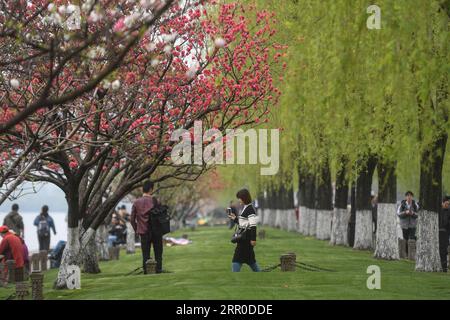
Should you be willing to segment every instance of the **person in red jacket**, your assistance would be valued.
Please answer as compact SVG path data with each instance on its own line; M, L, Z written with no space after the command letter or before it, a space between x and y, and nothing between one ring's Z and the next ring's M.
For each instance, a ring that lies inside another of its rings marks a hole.
M7 226L0 226L0 234L3 239L0 244L0 255L4 255L6 260L15 260L15 269L16 281L22 281L23 275L23 270L25 262L24 255L24 249L22 241L20 237L11 232Z

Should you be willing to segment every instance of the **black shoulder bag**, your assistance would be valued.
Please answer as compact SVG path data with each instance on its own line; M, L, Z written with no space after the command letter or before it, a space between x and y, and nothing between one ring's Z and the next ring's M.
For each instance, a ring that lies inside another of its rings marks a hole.
M164 235L170 232L170 217L168 213L168 206L166 205L161 205L154 197L153 199L153 207L150 211L150 218L149 220L153 226L153 230L157 229L161 234L162 235Z
M234 243L238 243L246 239L246 234L247 228L238 227L238 225L236 225L235 231L231 239L231 242Z

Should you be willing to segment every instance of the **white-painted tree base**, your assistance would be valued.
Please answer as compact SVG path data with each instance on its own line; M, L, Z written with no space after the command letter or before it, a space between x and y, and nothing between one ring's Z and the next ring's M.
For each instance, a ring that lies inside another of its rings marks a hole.
M355 236L354 249L364 250L368 250L373 249L373 231L372 214L371 210L360 210L356 212Z
M396 203L379 203L377 211L377 222L376 245L374 256L376 258L390 260L399 260L399 252L397 230L397 224Z
M326 240L330 239L331 233L331 228L332 218L333 212L330 210L316 210L317 214L316 231L316 238L320 240Z
M67 289L67 283L66 281L68 276L67 267L70 265L80 265L80 249L79 228L77 227L75 228L68 228L67 237L67 241L66 246L64 250L60 266L55 284L55 289Z
M126 247L127 245L126 252L130 254L132 253L135 253L135 233L133 228L130 222L127 221L126 224L127 232Z
M333 212L332 223L332 228L330 238L330 245L348 245L347 233L349 216L347 209L335 208Z
M101 261L105 261L109 260L108 243L108 231L105 225L101 224L97 230L96 235L97 253L98 251L99 258Z
M417 241L416 246L416 264L415 269L416 271L431 272L441 272L442 270L439 252L439 237L438 226L439 220L438 213L424 210L420 210L418 220L416 234Z
M307 209L304 206L300 206L299 209L299 215L298 228L298 232L303 235L307 234L306 233L305 228L305 217L306 213L305 213Z

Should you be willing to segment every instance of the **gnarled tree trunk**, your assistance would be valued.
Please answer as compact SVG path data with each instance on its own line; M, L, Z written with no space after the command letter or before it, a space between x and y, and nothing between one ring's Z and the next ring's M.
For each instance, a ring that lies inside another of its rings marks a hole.
M379 192L378 198L377 221L376 245L374 257L389 260L399 260L399 252L397 232L396 198L396 185L395 162L390 162L380 161L378 164L378 170Z

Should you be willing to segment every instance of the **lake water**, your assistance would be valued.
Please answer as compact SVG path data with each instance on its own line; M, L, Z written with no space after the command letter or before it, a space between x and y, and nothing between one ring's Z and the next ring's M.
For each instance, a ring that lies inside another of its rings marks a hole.
M37 228L33 224L34 220L38 214L30 212L20 212L21 216L22 216L24 221L25 235L25 241L28 247L30 252L34 252L39 250L39 245L37 235ZM57 234L54 236L52 231L51 235L51 240L50 247L52 248L56 245L58 241L62 240L67 241L67 232L66 213L62 212L51 212L50 214L54 221ZM0 223L3 224L3 219L8 214L4 212L0 212Z

